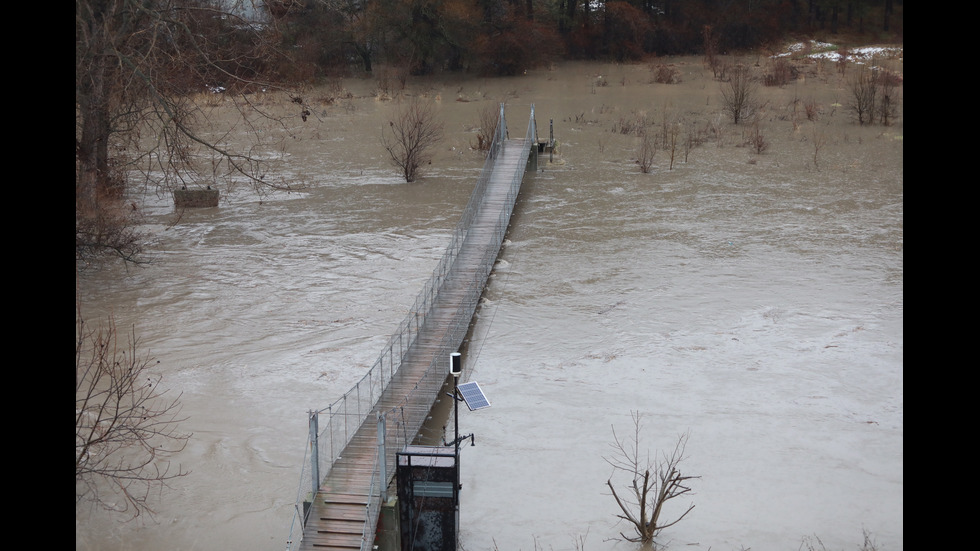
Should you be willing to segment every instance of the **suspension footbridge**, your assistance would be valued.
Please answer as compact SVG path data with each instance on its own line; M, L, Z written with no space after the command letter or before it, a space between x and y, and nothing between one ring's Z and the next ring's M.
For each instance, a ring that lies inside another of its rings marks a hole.
M410 310L368 373L348 392L325 409L309 412L310 439L286 550L303 550L370 551L374 544L379 515L395 470L396 454L414 440L447 378L449 356L460 348L501 247L525 172L535 170L539 150L533 104L524 138L509 138L502 103L498 123L481 175L444 254Z

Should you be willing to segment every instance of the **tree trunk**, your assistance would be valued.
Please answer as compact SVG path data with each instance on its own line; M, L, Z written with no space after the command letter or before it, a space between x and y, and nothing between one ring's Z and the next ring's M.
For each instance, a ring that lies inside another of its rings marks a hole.
M362 60L365 73L371 73L373 69L372 64L371 50L370 47L364 46L359 44L354 46L355 47Z
M82 126L81 135L76 144L76 154L79 167L76 185L76 200L81 201L84 206L94 208L97 204L99 198L111 194L118 194L120 186L113 183L109 168L109 151L108 144L111 128L108 102L105 83L107 71L107 59L102 56L95 56L88 72L87 86L79 92L80 97Z

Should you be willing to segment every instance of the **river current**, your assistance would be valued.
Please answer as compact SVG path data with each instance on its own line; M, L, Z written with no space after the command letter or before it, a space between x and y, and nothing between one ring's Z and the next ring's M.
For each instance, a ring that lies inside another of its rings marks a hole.
M532 102L542 138L553 120L559 152L525 180L510 230L466 346L466 379L480 382L493 407L460 414L461 430L476 437L462 452L461 545L468 551L635 549L615 539L632 528L622 522L605 482L625 483L605 459L613 456L613 434L633 434L632 412L642 414L641 451L671 451L682 433L688 436L683 472L699 477L666 515L696 506L686 518L663 533L671 548L793 550L816 537L828 549L857 548L868 531L883 551L903 549L903 127L860 127L846 120L842 90L831 78L763 91L768 100L761 123L772 144L762 155L743 145L745 131L720 117L718 86L695 60L686 60L682 85L650 85L647 66L570 64L516 78L416 83L411 92L435 100L447 134L422 181L406 185L387 162L377 138L395 103L370 97L370 81L347 82L355 97L318 107L308 123L293 120L278 152L281 168L304 187L299 191L258 196L244 188L224 189L220 207L175 213L168 194L143 193L148 265L91 267L78 275L76 292L87 319L112 314L120 327L133 328L174 394L180 392L191 440L177 459L189 472L154 499L156 515L141 522L122 523L84 507L76 508L76 550L285 549L307 437L306 411L325 407L349 389L374 362L440 258L483 163L473 149L478 108L506 101L510 135L523 135ZM649 175L636 168L636 137L617 132L617 122L642 112L656 121L665 113L718 128L716 138L669 163L669 153L660 150ZM816 97L824 107L822 126L797 125L789 113L794 97ZM427 436L442 438L436 419ZM815 156L817 135L828 139Z

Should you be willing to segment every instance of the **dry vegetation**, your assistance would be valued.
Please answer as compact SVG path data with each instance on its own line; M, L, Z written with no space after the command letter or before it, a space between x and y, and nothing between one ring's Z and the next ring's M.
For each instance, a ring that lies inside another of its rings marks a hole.
M788 122L797 139L810 145L810 167L820 169L822 152L837 127L843 135L849 125L890 127L901 121L903 81L900 58L883 51L873 56L856 57L858 49L839 48L840 59L818 57L821 48L833 54L833 46L805 43L791 55L767 55L752 63L746 57L722 56L709 51L703 59L706 76L717 89L715 107L708 104L705 108L680 110L664 102L659 109L637 110L615 117L612 122L611 133L634 137L635 163L642 173L654 172L656 153L663 150L663 168L673 170L679 162L687 163L692 152L708 143L744 147L760 156L779 146L773 136L783 132L781 123ZM679 85L684 74L697 76L695 68L683 73L676 64L659 60L648 66L651 76L649 86ZM601 124L600 119L591 119L585 113L565 120L578 124ZM617 112L614 105L598 113ZM793 92L787 102L787 92Z

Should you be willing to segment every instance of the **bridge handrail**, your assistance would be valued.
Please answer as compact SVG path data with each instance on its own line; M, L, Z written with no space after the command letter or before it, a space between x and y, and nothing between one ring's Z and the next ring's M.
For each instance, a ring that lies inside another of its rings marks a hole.
M307 512L303 502L312 502L320 483L313 484L314 478L321 482L328 476L334 462L372 410L414 344L435 304L435 300L444 281L453 276L455 260L462 248L468 230L480 208L496 161L507 135L504 105L501 103L498 124L481 173L473 192L455 228L445 252L397 330L388 340L379 357L369 370L349 391L325 408L309 412L311 431L304 457L299 487L287 545L289 551L293 542L301 539ZM413 439L421 425L422 417L414 427L405 426L404 409L415 400L428 400L426 411L431 407L431 400L445 378L444 360L464 336L483 290L483 285L467 285L468 293L454 317L453 328L445 336L437 354L422 379L399 406L382 414L388 415L402 408L401 419L386 430L385 438L405 446L408 433ZM513 200L519 190L523 175L523 166L512 177L508 194L510 208L500 216L495 229L495 245L488 246L481 263L484 269L473 276L476 284L480 278L485 282L505 235L513 206ZM368 505L367 523L362 538L362 551L370 551L374 537L368 530L375 525L380 507L380 464L376 461L372 482L371 501ZM525 141L526 148L536 134L533 104ZM319 416L327 414L324 430L319 430ZM392 464L385 472L394 473L394 454L387 454Z

